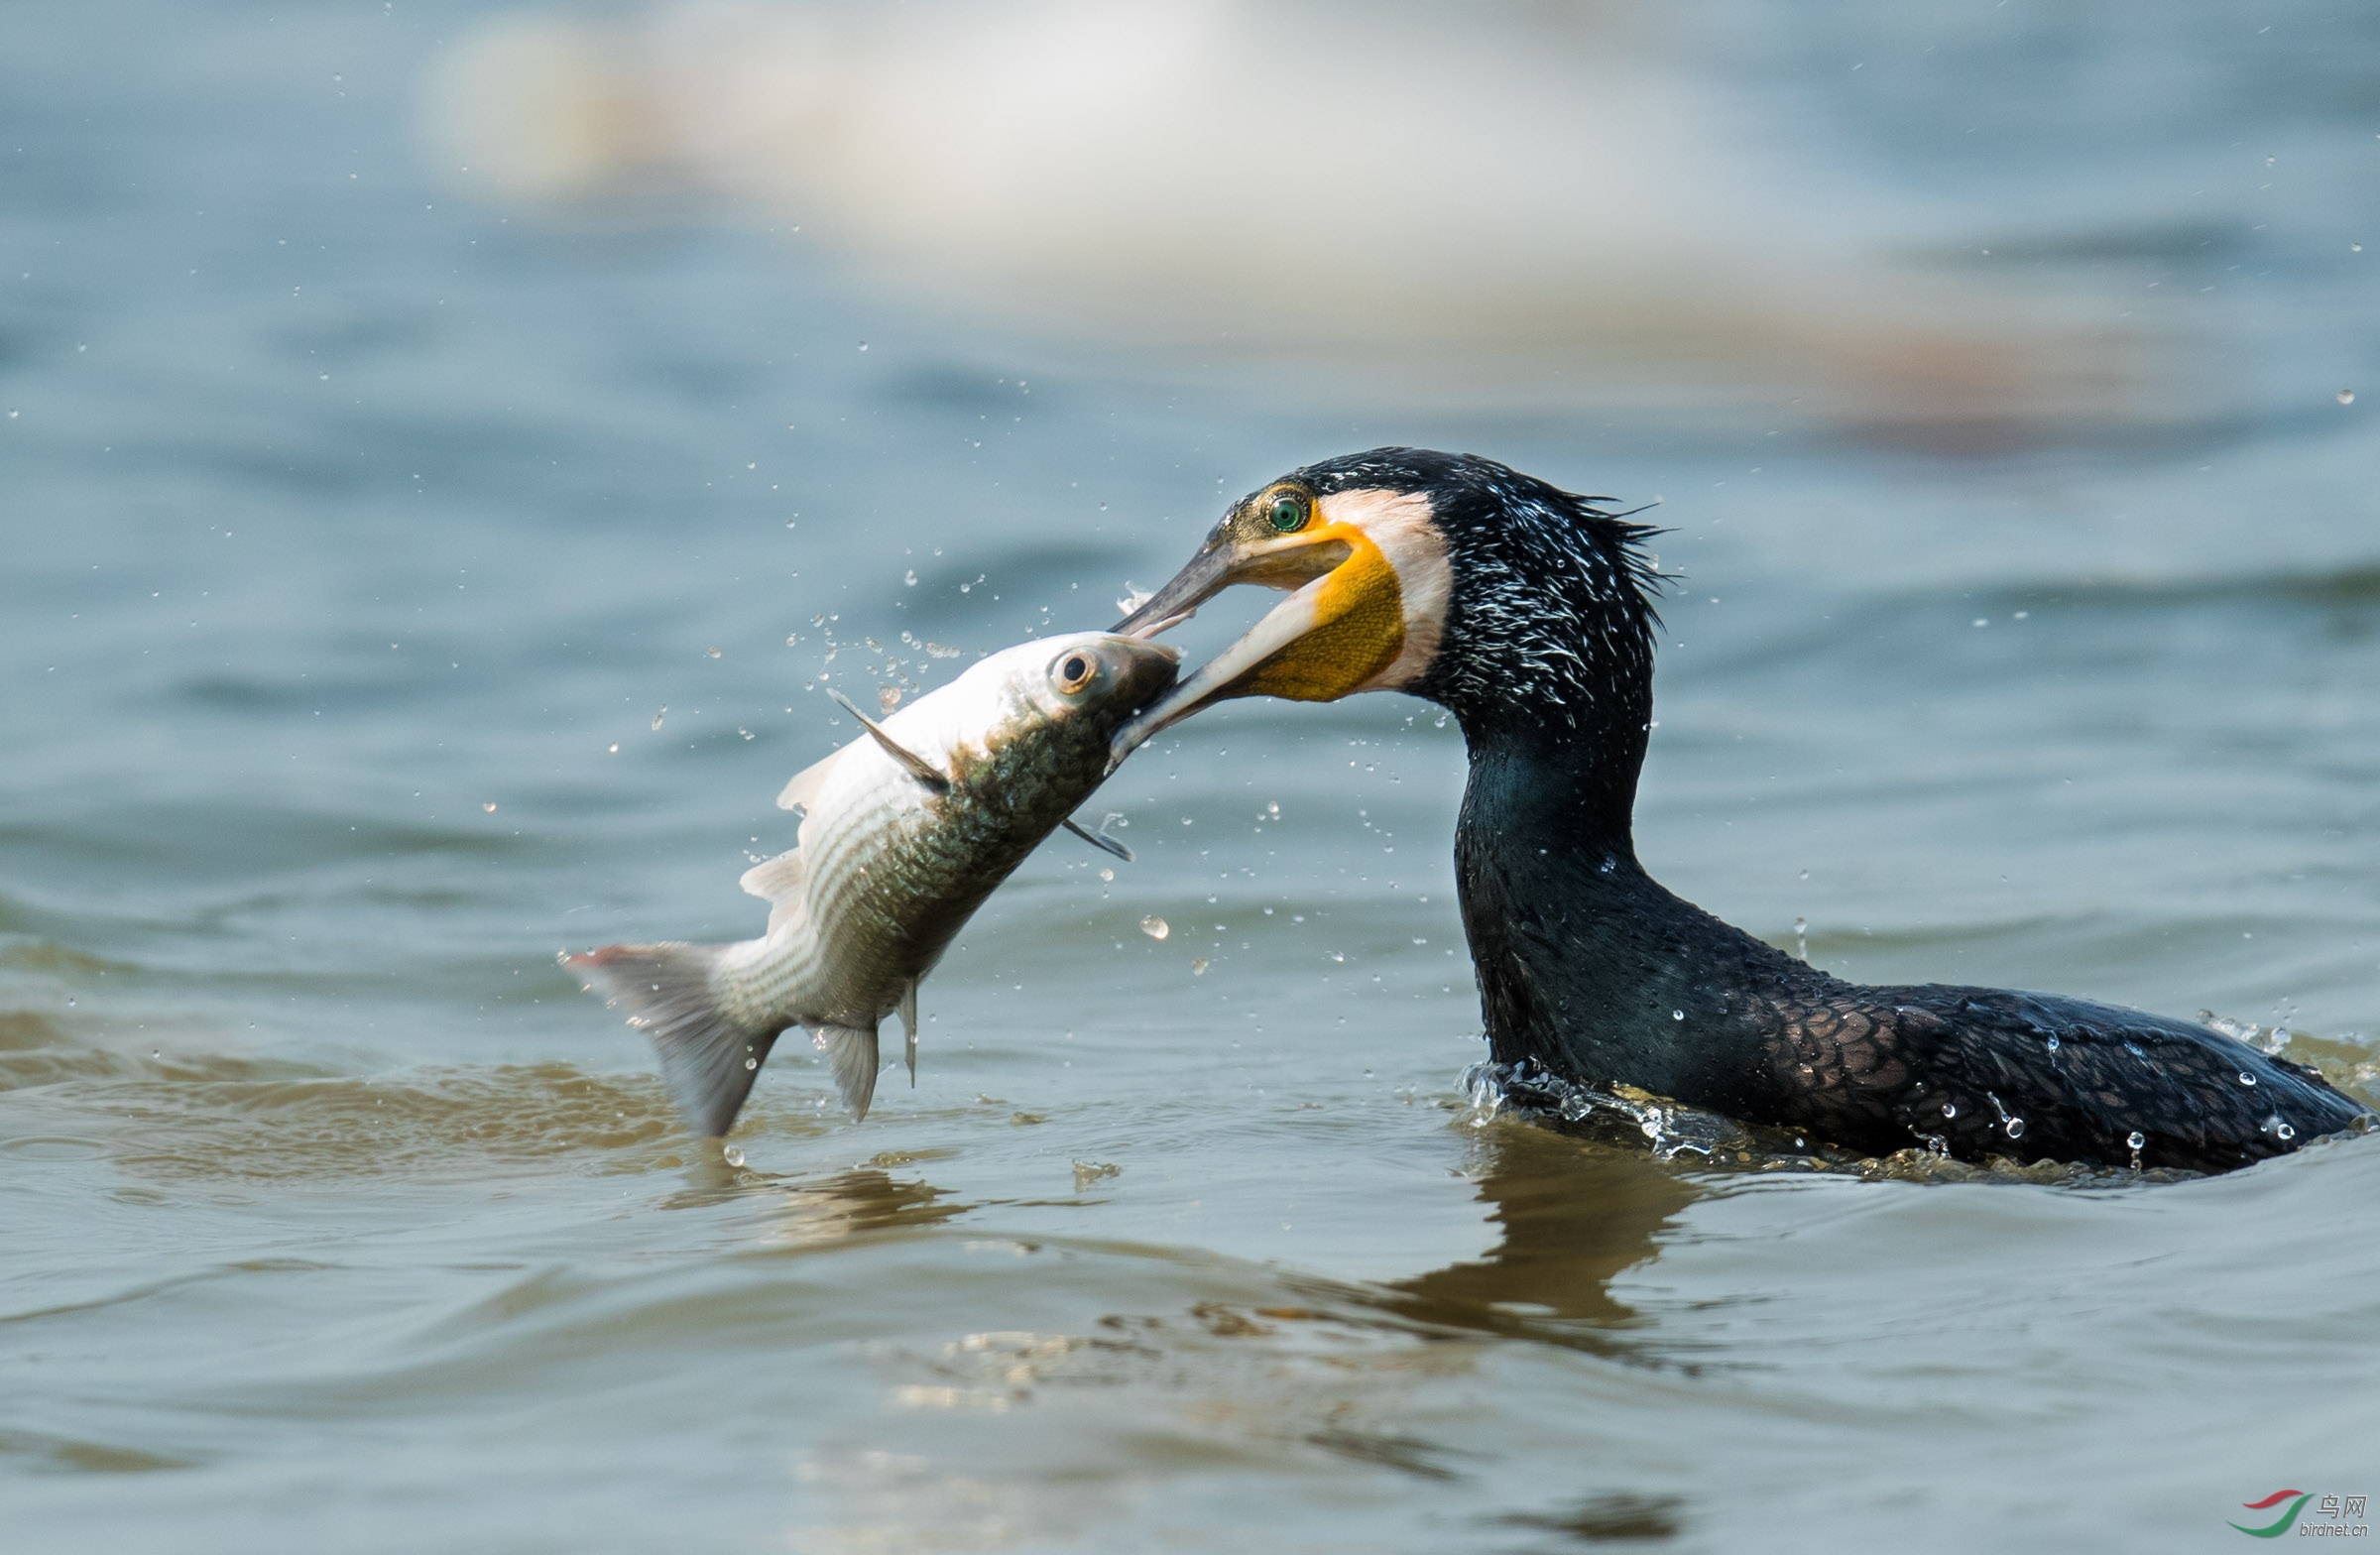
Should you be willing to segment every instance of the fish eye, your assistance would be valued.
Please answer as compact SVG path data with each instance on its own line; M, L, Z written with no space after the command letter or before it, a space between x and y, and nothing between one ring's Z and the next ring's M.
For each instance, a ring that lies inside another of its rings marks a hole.
M1266 503L1264 509L1266 520L1275 531L1283 534L1292 533L1304 527L1311 515L1307 501L1302 494L1290 490L1275 493Z
M1052 680L1058 690L1065 694L1073 694L1086 688L1096 676L1098 665L1097 660L1087 654L1077 652L1065 656L1052 667Z

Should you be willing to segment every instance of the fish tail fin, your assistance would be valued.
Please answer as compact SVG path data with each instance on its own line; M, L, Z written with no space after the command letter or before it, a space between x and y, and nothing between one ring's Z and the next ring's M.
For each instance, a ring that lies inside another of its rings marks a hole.
M699 1136L713 1138L729 1132L781 1028L761 1028L738 1021L721 1008L711 978L723 947L671 942L646 945L616 945L560 959L586 988L627 1013L629 1021L654 1041L665 1085L688 1127Z

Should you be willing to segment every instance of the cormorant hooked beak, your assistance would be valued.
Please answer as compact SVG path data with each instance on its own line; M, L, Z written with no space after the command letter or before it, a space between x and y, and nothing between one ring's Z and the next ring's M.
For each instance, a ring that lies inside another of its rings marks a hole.
M1362 690L1400 688L1419 676L1435 654L1451 584L1443 539L1432 521L1425 494L1369 488L1318 496L1300 480L1277 481L1242 502L1216 526L1198 553L1179 573L1112 630L1146 639L1188 620L1211 596L1236 583L1256 583L1291 593L1249 632L1133 718L1114 737L1112 765L1166 727L1213 701L1253 694L1325 702Z

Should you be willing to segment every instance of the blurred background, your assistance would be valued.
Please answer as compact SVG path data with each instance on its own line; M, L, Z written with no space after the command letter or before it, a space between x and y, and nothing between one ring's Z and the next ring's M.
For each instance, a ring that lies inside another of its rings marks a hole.
M1456 446L1653 511L1670 587L1639 852L1680 893L1844 976L2041 987L2229 1020L2369 1092L2380 1012L2380 12L2349 0L1605 0L514 4L459 0L11 0L0 34L0 1446L13 1547L646 1549L696 1534L740 1549L1556 1548L1621 1535L1716 1547L2180 1543L2282 1483L2357 1494L2372 1381L2371 1140L2181 1188L1948 1187L1647 1155L1473 1115L1457 1078L1483 1050L1447 858L1464 753L1434 709L1395 698L1220 707L1140 755L1102 792L1138 864L1054 841L990 904L928 985L922 1071L853 1129L802 1052L774 1060L728 1163L677 1135L640 1039L553 967L561 946L758 931L736 876L788 844L782 780L854 732L819 691L912 689L1041 631L1101 626L1177 566L1227 502L1294 464L1386 441ZM1221 599L1186 639L1209 646L1267 602Z
M2370 176L2369 150L2320 126L2369 99L2356 37L2305 48L2324 9L2063 7L1564 3L1350 6L1329 1L852 5L692 0L626 11L511 10L461 28L430 68L423 123L436 176L494 205L558 221L669 224L724 215L781 236L798 260L956 319L999 320L1055 350L1374 411L1609 412L1866 428L1881 436L1952 443L2099 435L2247 414L2260 399L2241 299L2208 304L2220 282L2299 257L2345 277L2351 214L2319 194Z

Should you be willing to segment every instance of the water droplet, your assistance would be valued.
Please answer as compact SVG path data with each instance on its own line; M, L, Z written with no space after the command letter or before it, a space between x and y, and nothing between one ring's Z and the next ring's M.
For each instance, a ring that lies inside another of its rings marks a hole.
M2277 1126L2276 1133L2278 1137L2284 1141L2294 1138L2296 1131L2294 1127L2285 1122L2280 1122Z
M869 343L863 340L858 343L858 350L863 353L869 351Z
M609 754L618 754L620 748L617 742L610 744L608 750Z
M2343 388L2337 391L2335 398L2338 404L2342 406L2352 405L2356 397L2355 390Z
M1116 877L1113 868L1103 867L1098 872L1099 879L1104 883L1112 883Z
M1191 970L1194 976L1203 975L1209 965L1207 958L1196 958L1191 964Z
M1162 918L1155 915L1146 915L1140 921L1141 931L1153 939L1164 940L1170 933L1169 924Z
M721 658L721 650L715 647L705 649L706 657L713 659L717 659Z
M744 1152L738 1146L728 1145L723 1148L722 1157L726 1164L732 1167L742 1167L745 1162Z
M2061 1038L2053 1033L2047 1037L2047 1047L2050 1052L2058 1052L2061 1047Z
M1685 1017L1683 1010L1673 1010L1673 1020L1682 1022Z
M2007 1136L2013 1139L2022 1137L2026 1128L2025 1120L2020 1117L2011 1117L2005 1123L2004 1127Z
M654 731L658 731L662 726L667 710L666 703L652 717L651 728Z
M2257 1082L2254 1076L2242 1070L2238 1075L2239 1082L2244 1086L2254 1086Z
M1945 1102L1942 1107L1942 1115L1947 1119L1956 1117L1958 1110L1956 1104Z
M2127 1143L2129 1148L2134 1151L2139 1151L2145 1146L2146 1138L2144 1132L2134 1130L2127 1136Z
M749 1071L755 1071L759 1066L759 1061L757 1057L748 1057L744 1062L744 1067Z
M912 587L916 586L918 579L914 569L910 569L904 572L903 580L904 586Z
M495 812L499 806L496 801L483 801L482 807L484 812L491 813Z

